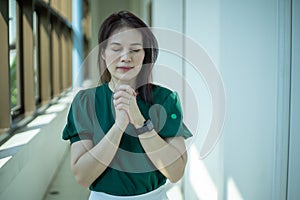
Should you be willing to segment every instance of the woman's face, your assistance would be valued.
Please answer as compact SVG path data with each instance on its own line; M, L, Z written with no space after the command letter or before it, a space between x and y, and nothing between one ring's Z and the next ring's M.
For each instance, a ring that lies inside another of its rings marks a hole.
M145 53L143 47L143 42L142 34L137 30L128 27L124 27L112 33L112 36L108 40L107 46L102 55L102 57L105 61L109 72L110 72L113 81L131 81L136 80L137 75L141 70Z

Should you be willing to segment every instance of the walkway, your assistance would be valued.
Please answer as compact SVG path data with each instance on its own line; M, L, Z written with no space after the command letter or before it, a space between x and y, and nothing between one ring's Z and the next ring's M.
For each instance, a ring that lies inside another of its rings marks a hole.
M70 155L71 154L67 153L64 160L61 165L55 177L54 178L52 183L48 191L45 195L45 196L44 200L87 200L89 195L89 191L83 188L76 183L73 175L70 170ZM183 200L182 195L180 189L180 182L175 184L167 183L167 194L170 200Z

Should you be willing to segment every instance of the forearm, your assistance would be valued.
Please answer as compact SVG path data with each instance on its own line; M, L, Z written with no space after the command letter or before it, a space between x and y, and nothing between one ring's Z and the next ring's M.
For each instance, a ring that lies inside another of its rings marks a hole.
M143 134L139 136L140 141L147 155L152 162L158 170L172 182L176 182L183 176L185 167L186 166L187 156L183 139L181 138L174 138L170 139L169 143L167 142L158 135L155 130L150 131L150 132ZM172 144L172 140L175 140L174 144Z
M75 160L71 164L72 170L77 180L83 187L87 187L102 174L109 165L114 157L116 153L122 137L123 132L118 126L114 125L109 131L101 140L98 144L88 150ZM71 151L76 151L78 148L78 146L71 149ZM83 146L79 148L89 148Z

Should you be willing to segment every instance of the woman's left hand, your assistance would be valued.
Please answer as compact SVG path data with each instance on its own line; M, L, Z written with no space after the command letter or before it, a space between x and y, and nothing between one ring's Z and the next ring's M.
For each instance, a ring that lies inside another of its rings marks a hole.
M113 96L114 100L113 101L115 108L121 110L125 110L127 113L129 117L130 123L134 125L137 128L143 126L145 120L138 107L136 99L137 94L136 94L135 90L128 85L119 85L119 87L115 88L115 92Z

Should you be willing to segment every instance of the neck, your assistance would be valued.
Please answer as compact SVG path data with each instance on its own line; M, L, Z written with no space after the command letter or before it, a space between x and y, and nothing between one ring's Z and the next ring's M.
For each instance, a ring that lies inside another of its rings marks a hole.
M112 78L111 79L109 83L109 86L112 91L116 91L114 90L119 87L121 85L128 85L135 90L136 88L136 80L127 81L117 80L116 80Z

